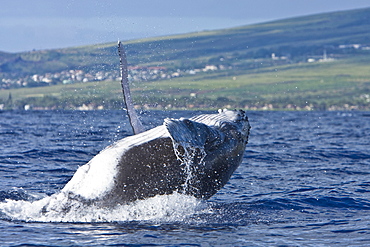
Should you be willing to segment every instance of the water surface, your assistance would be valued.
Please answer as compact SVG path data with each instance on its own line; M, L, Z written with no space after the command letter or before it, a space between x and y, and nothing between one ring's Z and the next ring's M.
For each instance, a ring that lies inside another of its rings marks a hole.
M370 114L366 112L247 112L252 126L250 139L242 163L226 186L208 201L200 201L181 195L161 196L114 210L98 212L88 208L81 214L72 216L65 222L59 222L58 218L42 220L25 216L33 214L31 203L58 192L73 175L77 168L87 162L103 148L115 141L131 134L127 120L121 111L8 111L0 113L0 179L0 237L2 246L42 245L49 246L216 246L370 246ZM157 111L141 113L144 124L149 127L160 125L165 117L190 117L200 112L164 112Z

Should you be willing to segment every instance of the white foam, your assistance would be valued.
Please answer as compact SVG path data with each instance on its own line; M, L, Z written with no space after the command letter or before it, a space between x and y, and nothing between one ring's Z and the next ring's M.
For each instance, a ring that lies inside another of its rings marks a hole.
M9 200L0 204L0 211L8 218L12 220L18 220L30 222L111 222L134 221L147 221L166 222L181 221L195 213L201 205L202 202L193 197L177 193L170 195L161 195L143 200L139 200L129 204L123 205L118 205L112 208L99 207L95 205L86 206L76 201L69 205L69 210L64 212L62 208L65 201L63 201L63 193L51 196L34 202L26 201L19 201ZM45 212L43 210L46 205L50 209L54 206L53 210Z

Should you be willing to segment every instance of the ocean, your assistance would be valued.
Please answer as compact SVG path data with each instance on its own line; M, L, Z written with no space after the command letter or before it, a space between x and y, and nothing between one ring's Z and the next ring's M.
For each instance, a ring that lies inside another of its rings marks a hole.
M156 197L111 209L82 208L74 213L63 217L56 215L43 217L37 205L39 201L61 190L79 167L84 164L105 147L120 139L133 134L124 111L1 111L0 120L0 246L7 246L370 246L370 112L287 112L251 111L247 112L252 128L248 144L241 164L225 187L208 200L204 201L180 194ZM190 117L202 113L194 111L149 111L139 113L145 126L149 128L162 124L164 118Z

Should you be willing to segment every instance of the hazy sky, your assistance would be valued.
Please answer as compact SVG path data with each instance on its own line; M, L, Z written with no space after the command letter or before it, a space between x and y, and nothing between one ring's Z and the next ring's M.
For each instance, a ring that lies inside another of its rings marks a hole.
M100 43L139 38L217 29L237 26L311 14L370 7L370 0L227 0L223 1L199 0L135 0L129 1L121 0L12 0L3 0L0 6L0 51L13 52L55 48L59 48Z

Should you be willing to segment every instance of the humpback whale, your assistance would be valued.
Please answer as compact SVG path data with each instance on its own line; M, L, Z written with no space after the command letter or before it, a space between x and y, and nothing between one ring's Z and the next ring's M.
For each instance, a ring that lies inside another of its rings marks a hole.
M59 193L53 196L59 202L65 202L60 207L68 209L73 199L84 203L105 206L113 206L127 203L160 195L168 195L174 193L180 193L193 196L202 199L208 199L226 184L235 170L241 163L249 135L250 127L246 113L242 110L219 110L218 113L198 115L188 119L164 119L163 124L149 130L144 129L132 105L128 84L126 55L120 42L118 46L121 62L122 87L127 110L134 135L122 139L107 147L94 157L86 164L78 168L74 175L71 179ZM52 200L44 207L45 211L52 210L56 203Z
M105 206L125 203L158 195L170 194L176 192L182 193L204 199L208 199L226 184L232 174L241 163L247 142L250 127L244 111L236 111L223 110L216 114L204 114L188 119L165 119L163 124L150 130L120 140L104 149L89 162L78 169L72 178L60 192L67 194L71 198L79 198L86 201L100 202Z

